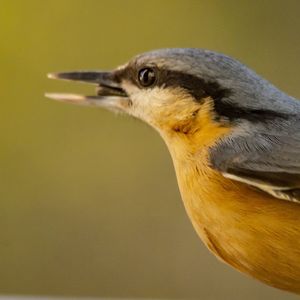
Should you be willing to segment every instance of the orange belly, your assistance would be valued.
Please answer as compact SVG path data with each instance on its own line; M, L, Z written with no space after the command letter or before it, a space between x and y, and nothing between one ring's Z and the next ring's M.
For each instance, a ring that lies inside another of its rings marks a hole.
M178 158L172 154L181 194L188 214L199 236L211 251L222 260L237 269L275 287L300 294L300 204L274 198L245 184L226 179L220 174L209 168L202 157L194 160L190 157L186 159Z

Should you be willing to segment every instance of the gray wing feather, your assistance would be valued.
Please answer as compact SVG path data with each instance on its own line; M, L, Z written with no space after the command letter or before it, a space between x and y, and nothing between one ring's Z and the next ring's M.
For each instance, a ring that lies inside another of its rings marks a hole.
M225 176L257 187L271 194L277 198L294 201L300 201L300 120L291 120L279 125L274 123L269 126L249 124L240 129L230 136L223 139L210 150L210 159L212 167L218 170Z

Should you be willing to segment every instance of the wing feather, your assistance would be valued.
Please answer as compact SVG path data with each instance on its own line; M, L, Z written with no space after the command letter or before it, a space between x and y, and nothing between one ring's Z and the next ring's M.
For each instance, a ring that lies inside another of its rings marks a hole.
M284 127L279 127L275 125L267 128L248 128L223 139L211 149L210 154L211 165L226 177L252 185L278 198L298 202L300 203L300 120L295 120Z

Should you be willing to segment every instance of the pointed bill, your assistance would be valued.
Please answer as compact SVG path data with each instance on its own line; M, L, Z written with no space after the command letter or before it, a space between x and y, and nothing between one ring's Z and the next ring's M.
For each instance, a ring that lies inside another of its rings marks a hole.
M48 98L55 100L79 105L90 106L97 106L115 110L123 110L129 105L130 101L127 94L116 79L113 72L91 71L73 71L75 72L70 72L52 73L48 74L48 78L53 79L58 79L72 81L76 81L91 84L97 85L96 91L95 95L83 95L67 93L47 93L44 95Z

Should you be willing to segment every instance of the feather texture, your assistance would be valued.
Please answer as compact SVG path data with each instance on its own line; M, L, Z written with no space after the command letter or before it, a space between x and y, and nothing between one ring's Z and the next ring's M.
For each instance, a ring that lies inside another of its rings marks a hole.
M278 123L268 124L262 124L257 128L249 124L240 126L240 130L236 129L232 134L220 140L215 146L210 149L210 161L213 168L221 172L225 177L242 182L256 187L280 199L295 201L300 203L300 120L296 119L290 119L290 120Z

